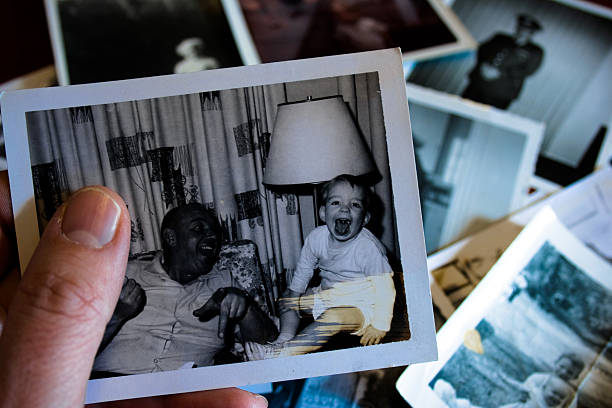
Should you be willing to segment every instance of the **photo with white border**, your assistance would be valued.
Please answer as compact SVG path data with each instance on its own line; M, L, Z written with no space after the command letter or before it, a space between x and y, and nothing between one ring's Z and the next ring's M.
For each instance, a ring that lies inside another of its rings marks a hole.
M182 0L176 1L150 0L143 2L128 0L44 0L56 67L60 86L153 76L251 64L256 62L240 44L234 34L221 0Z
M452 95L407 83L406 88L410 109L410 114L422 206L426 244L428 253L477 231L494 221L523 206L526 198L531 176L535 168L537 153L544 130L544 124L479 104L475 104Z
M440 361L407 368L397 383L397 389L412 406L419 407L485 406L528 406L536 403L540 406L569 406L577 401L580 406L611 406L610 397L594 391L594 385L601 381L601 371L610 366L609 349L612 327L609 317L612 312L612 265L592 252L562 225L550 207L545 207L525 228L491 270L438 333Z
M528 222L545 206L550 206L563 224L567 228L588 247L603 258L612 262L612 242L609 237L612 233L612 168L608 167L597 171L584 179L501 220L484 229L430 255L427 260L428 266L432 279L447 298L442 300L442 305L446 306L449 301L456 307L470 294L473 289L487 273ZM440 296L436 294L432 287L432 295L435 305Z
M540 154L546 159L541 163L545 172L549 160L573 168L579 167L591 144L596 153L607 150L608 156L603 158L608 161L612 139L609 135L612 122L611 102L612 86L608 74L612 69L612 52L609 45L612 41L612 9L586 1L564 0L506 0L491 2L484 0L456 0L447 2L479 43L479 50L456 58L442 58L421 62L414 67L408 79L411 83L458 95L471 100L505 109L515 114L547 123ZM516 44L519 33L521 38Z
M304 239L316 228L312 189L287 186L277 190L265 184L267 153L275 150L274 125L279 109L331 100L337 102L344 125L357 130L350 136L336 136L331 147L346 147L341 138L359 136L365 148L346 165L367 161L373 165L370 203L359 202L351 206L371 210L368 236L392 267L395 302L386 305L388 324L380 344L361 347L357 326L337 345L330 341L331 350L262 360L202 366L192 354L182 362L176 346L160 358L151 355L149 373L90 380L86 402L112 400L293 379L430 361L436 358L437 352L408 113L399 49L133 80L5 93L1 103L6 133L8 161L21 267L26 267L50 213L73 192L86 185L103 184L119 192L127 203L133 228L128 272L134 263L160 265L160 250L174 242L164 232L163 218L176 208L203 208L214 213L219 228L199 224L198 230L215 231L225 244L213 269L237 284L238 292L248 297L273 321L286 281L291 281ZM336 157L324 152L310 164L297 159L285 163L280 175L289 174L292 167L311 164L312 172L337 165ZM199 295L182 314L183 327L198 325L191 308L208 302ZM360 186L336 181L326 191L347 190L367 194ZM300 136L293 142L307 144L317 132L297 127ZM365 322L368 308L379 306L375 297L370 304L354 305L362 313L359 322ZM308 149L288 143L289 155L308 156ZM193 251L211 252L216 243L205 242ZM138 355L146 343L132 342L133 357ZM316 206L329 227L327 208ZM327 123L320 113L312 125ZM182 291L175 280L167 286ZM173 217L177 225L188 216ZM178 323L167 334L171 340ZM324 191L322 204L336 205L328 202ZM171 282L162 270L160 279ZM363 224L348 222L359 230ZM329 297L321 296L325 308ZM328 109L323 116L334 117ZM146 295L149 303L156 295Z

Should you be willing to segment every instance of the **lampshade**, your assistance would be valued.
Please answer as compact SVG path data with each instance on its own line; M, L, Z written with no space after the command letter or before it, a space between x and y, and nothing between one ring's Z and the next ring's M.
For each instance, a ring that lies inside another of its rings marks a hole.
M369 150L358 130L347 106L340 96L336 96L279 105L271 139L271 146L262 183L269 185L287 185L324 182L342 174L357 176L369 173L376 169Z

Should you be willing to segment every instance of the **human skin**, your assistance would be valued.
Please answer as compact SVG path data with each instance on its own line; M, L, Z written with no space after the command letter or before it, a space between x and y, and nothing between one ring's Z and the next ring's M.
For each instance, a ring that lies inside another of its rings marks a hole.
M0 316L1 324L0 347L0 407L83 407L86 386L95 355L122 288L130 241L130 221L125 205L118 195L105 187L96 187L79 190L67 203L60 207L49 223L21 280L17 263L13 218L6 172L1 172L0 177ZM170 396L97 404L96 407L192 407L196 406L217 407L264 407L268 404L262 397L237 389L225 389Z

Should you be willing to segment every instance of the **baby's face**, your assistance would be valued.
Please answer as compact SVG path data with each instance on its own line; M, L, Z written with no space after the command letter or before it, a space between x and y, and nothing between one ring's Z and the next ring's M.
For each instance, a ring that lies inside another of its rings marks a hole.
M342 242L347 241L356 236L362 228L369 220L369 215L364 206L364 192L362 187L358 186L352 186L346 182L338 182L330 187L328 196L324 207L321 207L319 214L321 218L327 226L332 238L337 241Z
M544 402L546 406L552 408L562 406L566 401L572 392L572 390L569 385L559 378L554 377L550 377L543 385L541 391Z

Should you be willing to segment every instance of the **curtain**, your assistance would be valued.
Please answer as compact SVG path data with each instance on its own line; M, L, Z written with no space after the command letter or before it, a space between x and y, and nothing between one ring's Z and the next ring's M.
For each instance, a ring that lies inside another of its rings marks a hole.
M200 202L215 213L222 227L224 241L247 239L256 242L262 264L272 278L276 294L284 288L285 272L295 267L306 232L302 224L298 198L291 194L279 194L263 187L262 179L278 104L290 101L289 95L296 96L295 90L310 92L309 96L320 97L317 93L342 94L352 110L384 179L374 188L384 203L381 238L390 251L397 253L385 135L377 74L373 73L296 83L268 85L109 104L77 107L27 113L27 122L35 194L41 231L60 204L73 192L86 185L104 185L118 192L127 204L131 219L131 257L161 249L160 225L164 215L171 208L192 202Z

